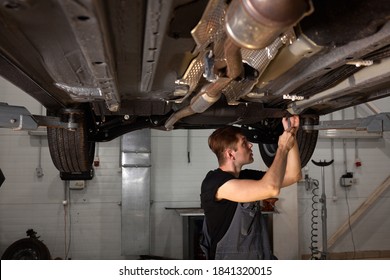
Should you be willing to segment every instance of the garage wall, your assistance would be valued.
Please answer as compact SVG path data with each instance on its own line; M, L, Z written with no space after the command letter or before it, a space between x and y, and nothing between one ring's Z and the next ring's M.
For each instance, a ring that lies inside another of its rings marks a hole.
M379 187L390 174L389 160L390 156L390 132L386 132L383 138L373 139L358 139L355 143L355 139L334 139L334 158L335 179L332 178L332 166L325 167L325 187L327 200L328 218L327 223L329 240L342 224L349 221L349 216L366 201L369 196ZM390 190L386 190L379 198L357 221L352 227L348 227L346 233L339 238L333 247L329 248L329 252L350 252L356 256L359 251L371 251L374 256L384 252L387 256L390 249L390 220L388 215L390 211ZM306 190L303 183L299 186L298 197L299 201L300 239L300 249L302 254L310 254L311 241L312 196L312 190ZM311 159L318 160L331 160L331 139L320 138L317 144L316 150ZM320 197L322 192L321 168L310 162L304 170L311 178L319 180L319 188L318 193ZM350 187L342 187L339 180L342 175L346 173L344 161L346 160L347 172L353 172L354 184ZM390 112L390 98L375 102L377 108L384 112ZM359 106L357 112L358 117L364 117L371 113L366 106ZM351 108L344 111L344 119L354 119L354 110ZM318 239L320 249L322 245L321 224L321 217L315 220L319 222ZM342 112L336 112L332 115L334 120L343 119ZM355 164L356 157L360 159L362 164L359 168ZM325 116L322 120L330 119L330 116ZM344 148L346 152L346 158L344 154ZM321 209L320 203L317 208Z
M106 143L99 143L100 166L95 169L96 175L83 190L69 190L59 178L58 173L51 161L46 140L35 136L31 136L26 132L16 132L9 129L0 129L0 167L7 178L0 190L0 255L12 242L25 237L26 229L33 228L48 247L53 258L92 259L132 259L138 256L121 256L121 195L120 138ZM165 208L200 207L199 197L200 183L207 171L216 167L216 159L208 149L207 140L210 130L178 130L172 132L152 131L151 220L151 255L167 258L182 258L182 218L173 210ZM332 190L328 188L328 236L342 224L347 216L349 205L350 214L389 174L388 162L390 156L388 139L359 140L359 155L364 165L358 170L353 170L356 174L357 184L349 189L347 205L342 188L338 186L337 200L332 201ZM302 253L308 253L310 234L310 192L305 190L304 186L300 184L284 189L277 204L279 214L274 214L274 228L275 252L280 259L298 259ZM353 227L355 250L390 250L389 192L387 192L365 217ZM3 80L0 80L1 97L0 101L15 105L25 106L34 114L40 114L40 105L28 96ZM320 139L313 159L329 159L329 139ZM340 252L352 250L351 238L348 234L337 243L334 250ZM335 140L336 152L337 178L342 174L341 144ZM353 166L354 141L347 141L349 166ZM307 172L310 177L320 179L320 169L310 164ZM44 177L38 178L35 171L39 161L40 145ZM255 152L255 162L247 168L265 168L258 153ZM390 112L390 102L380 103ZM68 201L67 205L63 205L64 200Z
M91 181L87 182L87 187L82 190L66 191L65 183L59 179L58 173L51 161L47 141L44 137L30 136L26 131L18 132L7 129L0 129L0 166L7 180L0 189L0 255L14 241L26 237L25 233L27 229L33 228L51 251L52 257L83 259L117 259L120 251L120 221L121 179L119 164L119 139L108 143L100 143L99 154L101 158L100 167L96 169L96 177ZM2 81L1 86L1 101L13 105L21 105L26 107L34 114L40 114L40 105L23 93ZM37 178L36 169L39 164L40 145L44 177ZM62 205L64 200L68 201L67 206Z

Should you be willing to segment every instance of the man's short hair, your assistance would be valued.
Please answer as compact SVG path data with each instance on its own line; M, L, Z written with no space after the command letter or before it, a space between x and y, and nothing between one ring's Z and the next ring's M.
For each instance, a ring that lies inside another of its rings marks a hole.
M211 150L216 154L219 164L223 164L225 160L224 155L224 151L228 148L235 150L237 149L237 144L239 139L238 136L243 134L241 128L233 126L227 126L216 129L210 136L208 140L208 144Z

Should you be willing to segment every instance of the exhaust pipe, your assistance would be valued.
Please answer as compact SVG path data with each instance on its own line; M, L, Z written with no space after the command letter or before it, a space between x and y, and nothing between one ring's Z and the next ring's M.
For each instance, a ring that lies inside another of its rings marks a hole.
M168 130L172 130L176 122L181 119L188 116L192 115L196 113L202 113L210 107L216 102L218 101L221 96L221 92L223 88L227 86L227 84L232 80L229 78L220 78L215 82L207 85L195 96L191 100L190 104L186 107L171 115L169 119L165 122L165 128Z
M209 84L195 96L191 100L190 105L172 114L165 124L165 128L169 130L173 129L176 122L185 117L198 113L204 112L220 99L222 90L233 80L240 76L243 72L243 66L241 54L241 48L254 49L260 49L265 47L272 43L279 35L298 22L305 15L312 12L313 10L310 0L233 0L227 10L226 17L226 29L228 34L228 38L224 43L224 56L226 63L226 77L220 77L214 82Z

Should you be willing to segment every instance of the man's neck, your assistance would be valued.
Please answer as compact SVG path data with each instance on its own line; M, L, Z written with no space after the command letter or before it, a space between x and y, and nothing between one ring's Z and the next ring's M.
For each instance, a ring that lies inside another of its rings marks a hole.
M239 174L241 170L242 167L240 166L235 166L232 162L230 163L224 164L219 166L219 167L222 171L227 172L231 174L236 178L239 178Z

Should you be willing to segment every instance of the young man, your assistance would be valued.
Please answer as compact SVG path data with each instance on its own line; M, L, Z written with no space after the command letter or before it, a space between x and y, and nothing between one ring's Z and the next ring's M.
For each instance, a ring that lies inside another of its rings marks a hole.
M285 131L279 138L277 151L273 163L267 172L246 169L242 170L243 165L253 163L252 143L248 142L246 138L238 127L229 126L215 130L209 137L209 147L217 156L219 168L208 173L202 183L201 192L201 204L205 214L203 230L203 238L201 245L208 259L274 259L270 246L265 221L261 214L259 201L279 195L280 189L289 186L301 179L301 166L296 135L299 124L299 116L292 116L289 121L286 117L282 120Z

